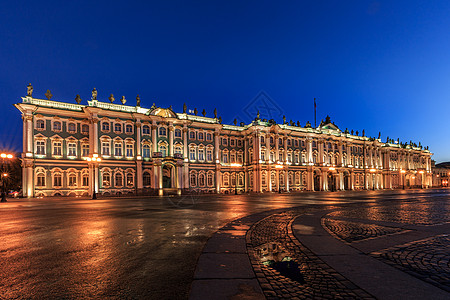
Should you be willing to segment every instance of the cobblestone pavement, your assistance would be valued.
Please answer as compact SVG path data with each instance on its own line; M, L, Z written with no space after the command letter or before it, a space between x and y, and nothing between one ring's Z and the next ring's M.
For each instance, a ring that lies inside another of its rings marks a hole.
M337 220L328 218L323 218L322 223L325 229L326 229L333 235L342 240L349 243L378 237L390 234L405 232L405 230L399 228L383 226L372 224L365 224L354 222L341 220Z
M446 235L440 235L434 237L401 245L380 251L372 252L371 255L385 262L410 274L434 285L449 292L450 292L450 254L449 250L450 244L450 237Z
M247 245L251 262L262 289L267 299L339 299L372 299L373 297L349 281L327 265L301 244L290 232L290 224L299 215L312 211L307 209L296 209L269 216L258 222L251 228L247 235ZM292 279L285 272L281 272L265 263L269 260L262 261L262 256L273 258L279 254L283 255L276 260L281 261L285 259L293 261L299 267L301 281Z

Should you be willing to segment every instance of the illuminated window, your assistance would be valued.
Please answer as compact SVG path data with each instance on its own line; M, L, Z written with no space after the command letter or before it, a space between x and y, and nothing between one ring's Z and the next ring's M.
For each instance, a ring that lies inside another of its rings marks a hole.
M45 129L45 124L44 120L37 120L36 123L36 129L41 129L41 130Z
M162 157L166 157L167 155L167 146L165 145L160 145L160 151L162 155Z
M122 131L122 124L118 123L115 123L114 126L114 131L117 133L121 133Z
M283 152L280 151L279 154L279 161L282 162L283 162L283 157L284 159Z
M274 162L276 160L274 158L275 154L272 150L270 153L270 161Z
M126 156L129 157L133 157L134 153L133 155L133 145L131 144L126 144Z
M58 173L54 175L53 180L53 186L56 187L61 187L62 185L62 175L59 173Z
M73 187L77 185L77 181L76 174L72 173L70 175L69 173L68 181L68 185L69 187Z
M160 127L159 130L159 136L166 136L167 132L165 127Z
M89 156L89 144L82 144L82 156L85 157Z
M190 176L190 184L193 188L194 187L198 184L196 184L197 182L197 178L195 173L191 173Z
M133 186L134 182L134 177L132 173L128 173L126 174L126 178L127 186L129 187Z
M45 174L43 173L39 173L38 175L37 173L37 177L36 186L39 187L44 187L45 185Z
M267 185L266 184L266 172L263 172L262 175L262 177L261 181L263 186Z
M243 174L239 174L238 179L238 184L239 186L243 186L244 184L244 176Z
M68 143L68 151L67 155L70 156L76 156L76 143Z
M206 154L207 161L210 162L212 161L212 149L208 148Z
M207 185L209 186L213 186L213 173L208 173L207 176Z
M53 131L61 131L62 126L61 122L57 121L56 120L53 124Z
M223 177L223 185L227 187L228 185L229 187L229 176L228 174L224 174Z
M266 153L265 149L262 149L261 152L261 160L263 161L267 160L265 158L265 151Z
M271 176L271 183L272 187L275 187L276 185L276 177L275 173L272 173Z
M125 131L128 135L129 134L133 133L133 126L131 124L127 124L126 126L125 124Z
M76 132L76 124L74 123L69 123L68 126L68 131L71 132Z
M243 163L243 155L240 151L237 156L237 162L239 163Z
M297 164L299 163L299 155L297 152L294 156L294 163Z
M148 125L144 125L142 131L144 135L150 135L150 126Z
M204 161L204 149L200 148L198 151L199 162L200 161Z
M57 156L61 156L62 154L62 143L58 141L57 141L53 143L53 155Z
M109 156L110 154L110 146L109 142L102 142L102 155Z
M236 161L235 157L236 157L235 153L231 153L230 156L230 161L231 163L235 163Z
M116 187L120 187L123 186L123 177L121 173L115 173L115 185Z
M111 182L111 176L109 172L104 172L102 178L103 176L102 181L102 185L106 187L110 186Z
M82 186L89 186L89 178L88 174L83 174L82 177Z
M109 122L102 122L102 131L108 131L110 130L110 126Z
M36 143L36 154L39 155L45 155L45 141L39 140Z
M205 174L201 173L200 175L199 173L199 179L198 177L199 181L199 186L204 187L205 185Z
M114 155L118 157L121 157L122 155L122 143L115 143L114 146Z
M175 129L175 134L174 132L175 137L180 137L181 139L181 130L179 129Z
M146 144L144 144L143 147L142 156L145 158L150 158L150 145Z

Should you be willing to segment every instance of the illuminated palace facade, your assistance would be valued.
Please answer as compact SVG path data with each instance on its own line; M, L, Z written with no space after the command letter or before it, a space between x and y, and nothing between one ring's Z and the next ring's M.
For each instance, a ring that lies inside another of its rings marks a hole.
M405 185L426 188L431 186L431 153L427 150L411 145L398 144L391 140L385 143L378 139L343 132L328 118L316 128L296 126L292 123L279 124L257 118L249 124L233 125L221 124L221 118L200 116L186 112L176 113L170 108L161 108L154 105L149 109L138 106L131 106L98 101L95 93L87 105L75 104L32 98L30 90L27 96L22 98L22 102L15 105L22 112L23 126L23 186L24 196L31 197L59 195L77 196L97 193L105 195L144 193L164 194L169 193L181 193L185 191L211 193L256 192L334 190L380 189L401 188Z

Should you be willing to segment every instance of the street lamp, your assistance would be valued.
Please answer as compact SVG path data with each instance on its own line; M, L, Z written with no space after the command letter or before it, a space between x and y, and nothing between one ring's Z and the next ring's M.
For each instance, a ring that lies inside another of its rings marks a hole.
M279 174L278 179L278 192L281 193L281 179L280 181L281 176L280 175L282 174ZM283 165L279 164L277 164L276 163L275 168L280 170L283 169Z
M234 169L235 177L235 195L237 195L238 194L237 189L238 180L237 177L237 168L242 166L241 164L237 163L231 163L230 166Z
M98 179L97 169L98 165L101 161L101 158L97 156L99 155L97 154L93 154L92 156L86 157L85 158L88 162L93 164L94 166L94 175L93 173L94 181L93 188L92 199L97 199L96 192L96 190L98 186L96 183Z
M375 178L374 173L377 171L373 168L369 170L372 174L372 180L373 186L373 190L375 190Z
M6 171L5 164L5 159L12 159L15 157L11 154L7 153L2 153L1 152L0 157L2 161L2 174L1 178L2 182L2 187L1 198L0 202L7 202L6 197L6 183L9 175Z
M402 179L403 185L403 191L405 188L405 175L406 171L404 170L399 171L401 172L402 175L403 173L403 179L402 177L403 181Z

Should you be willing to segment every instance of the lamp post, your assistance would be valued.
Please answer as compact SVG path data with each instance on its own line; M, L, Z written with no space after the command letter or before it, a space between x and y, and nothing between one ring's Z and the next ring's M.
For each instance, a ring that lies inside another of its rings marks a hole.
M376 171L373 167L372 169L368 170L370 171L371 174L372 172L372 180L373 190L375 190L375 177L374 175Z
M280 177L281 179L281 174L279 174L278 179L278 192L281 193L281 182ZM282 165L278 163L278 164L275 165L275 168L280 170L280 172L282 168L283 170L283 165Z
M92 154L94 155L85 158L86 160L94 166L93 175L94 182L93 183L93 188L92 199L97 199L97 193L98 185L97 180L98 182L98 176L97 172L98 166L101 161L101 158L97 156L99 155L97 154Z
M237 195L238 194L237 189L238 180L237 175L237 168L242 166L241 164L237 163L231 163L230 166L234 169L235 177L235 195Z
M406 171L404 170L399 171L402 173L400 174L403 174L402 179L403 187L403 191L405 188L405 175Z
M9 159L10 160L14 158L15 157L11 154L7 153L2 153L1 152L0 157L2 161L2 175L1 173L2 187L1 198L0 202L7 202L6 197L6 183L9 175L5 167L5 159Z

